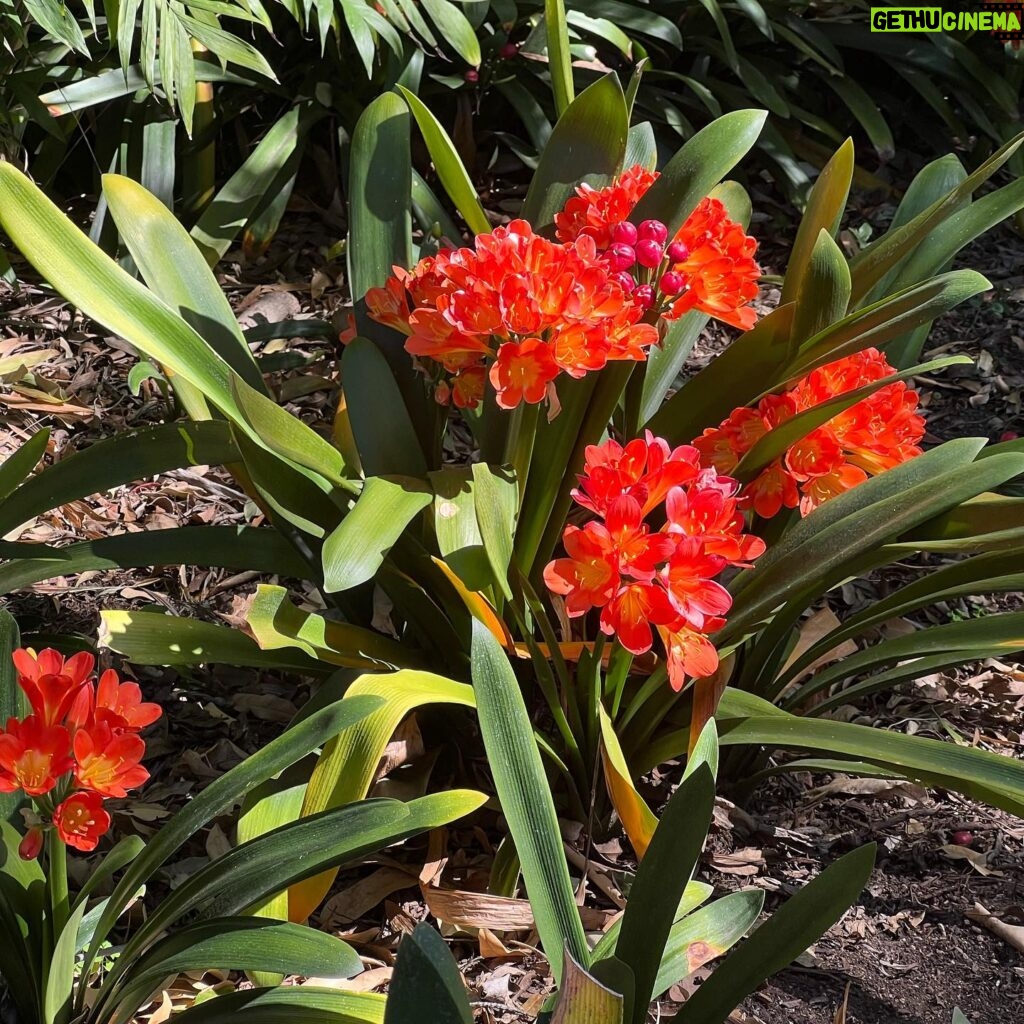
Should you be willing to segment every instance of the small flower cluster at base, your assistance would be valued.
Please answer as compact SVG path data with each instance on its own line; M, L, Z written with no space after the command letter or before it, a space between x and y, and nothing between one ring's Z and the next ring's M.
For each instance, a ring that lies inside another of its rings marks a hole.
M671 240L666 225L656 220L646 220L636 225L629 220L637 204L660 175L636 164L601 190L582 184L555 219L557 237L565 243L590 236L633 299L670 321L696 309L744 331L756 322L756 312L747 304L757 296L760 269L754 258L757 242L729 217L724 205L718 199L704 198Z
M760 538L744 533L744 519L737 496L738 482L701 465L699 451L690 445L671 449L667 442L647 432L644 439L636 439L623 446L613 440L587 448L585 468L573 497L576 503L598 516L581 527L568 525L562 537L567 557L552 560L543 573L548 590L565 598L566 612L571 619L599 607L601 630L634 654L646 653L653 646L653 624L664 644L671 686L680 691L687 678L713 675L720 659L709 635L723 626L732 598L715 578L728 566L748 567L766 548ZM665 524L653 532L646 519L658 510L664 514Z
M95 684L89 679L96 661L90 653L79 653L67 659L52 649L36 653L24 648L12 653L18 680L32 710L23 720L11 717L0 732L0 792L23 792L32 799L48 824L32 826L18 850L26 859L39 855L44 827L52 826L63 843L85 852L93 850L112 822L102 803L105 797L122 797L145 782L150 774L140 763L146 747L138 732L161 716L160 706L142 701L140 688L134 682L121 683L115 671L107 669Z
M616 360L644 361L647 349L659 339L654 325L641 322L645 312L623 289L589 237L565 245L537 235L525 220L517 220L475 238L474 247L441 251L420 261L410 272L396 266L385 287L369 290L365 300L371 317L407 335L406 351L437 369L435 397L444 404L451 401L460 408L474 408L480 403L488 379L502 408L543 402L559 373L579 378Z
M769 519L783 508L800 508L801 515L807 516L818 505L873 476L921 454L920 442L926 429L923 418L917 413L918 395L901 381L883 387L794 443L744 488L759 516ZM755 408L738 408L717 427L708 429L693 442L706 461L722 472L730 473L760 438L786 420L831 399L887 377L896 372L878 350L870 348L814 370L785 393L763 397Z

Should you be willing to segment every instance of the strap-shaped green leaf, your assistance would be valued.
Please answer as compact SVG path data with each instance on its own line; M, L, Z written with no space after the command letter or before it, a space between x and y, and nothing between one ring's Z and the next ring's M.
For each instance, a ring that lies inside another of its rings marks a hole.
M187 526L111 536L58 548L48 548L41 545L26 545L28 557L14 558L0 566L0 593L8 593L51 578L95 570L151 566L178 565L214 566L302 578L308 575L309 567L280 533L272 529L226 526ZM0 541L0 556L7 556Z
M556 1005L550 1019L550 1024L622 1024L626 1001L622 994L582 968L568 953L564 959L565 973L558 992ZM622 988L628 987L628 973L621 971L618 979ZM606 960L605 965L615 962ZM623 967L620 961L615 966ZM624 977L626 984L621 984Z
M855 306L868 294L873 286L890 270L912 254L918 245L985 181L993 175L1014 153L1024 141L1023 133L1009 141L975 171L945 195L897 230L891 231L857 255L851 262L852 284L851 304Z
M43 428L38 430L0 464L0 502L7 498L12 492L22 484L39 462L46 450L50 434L49 428Z
M714 805L714 781L710 768L703 763L680 786L668 803L633 882L619 932L615 954L633 973L635 989L632 1017L633 1024L643 1024L653 993L662 958L676 914L676 910L704 844Z
M744 943L732 952L686 1002L678 1015L679 1024L708 1024L725 1020L736 1006L768 977L787 966L841 917L854 902L867 882L874 863L875 845L869 844L837 860L785 904Z
M593 185L604 185L621 169L629 129L624 96L617 78L612 72L594 82L576 98L560 117L543 152L523 206L522 216L538 229L550 224L582 179Z
M971 747L854 724L794 716L773 708L772 714L761 714L736 702L737 694L729 687L722 698L718 719L721 745L755 744L772 748L820 751L868 761L926 784L949 788L1018 814L1024 806L1024 766L1014 759ZM666 738L657 745L662 756L672 749L685 749L685 741Z
M386 668L409 663L412 651L390 638L364 627L345 622L332 621L319 614L303 611L290 601L286 588L260 583L245 619L262 650L295 648L316 659L334 665L352 668Z
M224 185L206 208L192 229L191 236L211 266L215 264L225 255L232 243L257 211L283 182L281 181L311 125L326 113L318 105L307 103L295 106L275 123L245 161Z
M72 1019L72 999L75 983L75 955L78 948L78 934L87 906L82 902L70 915L55 944L47 976L43 1004L43 1024L65 1024Z
M364 472L369 476L396 474L425 477L428 468L421 443L388 360L379 348L367 338L357 337L346 346L341 363L342 385L345 391L346 408ZM417 380L415 385L423 391L421 382Z
M179 313L252 388L267 393L263 379L228 301L209 266L186 230L161 201L132 179L120 175L108 174L103 176L103 192L121 237L151 290Z
M721 636L721 642L726 643L769 615L784 602L789 592L796 591L812 579L829 577L833 571L915 526L1024 471L1024 458L1010 454L993 458L948 472L938 479L925 479L894 494L893 500L880 502L853 512L837 522L824 526L807 543L770 563L763 569L759 566L749 573L734 607L735 614ZM879 480L904 467L897 467L874 479ZM803 521L808 523L818 510Z
M544 0L544 17L547 39L548 60L555 105L556 119L561 119L574 101L574 87L567 19L564 0Z
M854 171L854 149L852 140L848 138L822 169L809 194L805 210L800 222L790 255L780 300L780 304L796 301L809 267L813 251L819 243L820 232L824 230L832 237L836 236L847 201Z
M17 682L17 674L12 658L12 652L20 646L20 635L17 622L5 608L0 608L0 723L6 724L9 717L22 718L27 710L26 699ZM0 793L0 822L7 822L13 819L23 801L22 795L16 791L12 793ZM14 856L14 851L8 851L0 854L5 859ZM0 593L4 592L0 587Z
M845 255L829 233L823 228L820 232L800 282L791 341L791 352L795 353L802 341L816 335L846 315L851 287L850 271Z
M384 1024L418 1024L423 1018L424 1008L429 1006L431 1024L472 1024L473 1015L458 967L444 940L433 927L421 923L401 941L389 990Z
M474 234L487 233L491 230L491 225L483 209L468 173L451 140L440 123L425 104L411 91L400 85L396 88L408 104L422 134L438 176L448 195Z
M380 706L381 700L368 696L358 696L336 701L311 713L243 762L216 780L170 819L126 871L112 893L85 958L83 970L88 971L101 943L139 887L194 834L214 817L243 797L250 789L300 760L328 739L357 722Z
M366 479L361 494L352 509L325 541L323 549L324 585L326 590L333 593L354 587L371 579L380 567L391 548L417 514L431 504L433 496L426 482L408 477L378 477Z
M983 554L945 566L902 587L844 620L841 626L827 634L810 646L784 673L783 680L795 678L809 665L847 639L857 636L873 626L935 603L978 594L1019 590L1024 590L1024 547L1014 550Z
M371 102L359 118L352 139L349 181L349 254L350 284L361 335L369 332L359 303L370 288L384 285L394 265L409 267L411 260L411 180L409 107L398 94L386 93Z
M240 1018L255 1024L294 1024L297 1020L305 1024L384 1024L385 997L377 994L345 992L335 989L300 986L261 988L230 992L191 1006L179 1015L178 1019L186 1024L236 1024Z
M238 460L239 455L226 422L213 421L201 423L171 423L123 433L95 443L58 461L27 480L0 504L0 536L36 516L66 503L124 484L190 465L218 465Z
M1024 612L999 614L932 626L867 647L816 673L792 695L792 702L796 704L840 681L868 671L901 661L952 652L972 653L979 660L988 657L1009 656L1024 649Z
M363 970L359 956L351 946L332 935L313 929L280 921L268 921L250 917L226 917L190 925L163 939L133 964L117 986L107 990L103 1004L109 1014L109 1024L122 1024L134 1016L163 980L189 971L214 969L255 971L340 979L352 977Z
M665 222L672 237L697 205L726 174L742 159L757 139L767 115L763 110L737 110L724 115L712 122L687 141L663 169L660 176L638 203L629 217L634 223L653 218Z
M747 889L730 893L674 923L665 946L653 992L653 999L661 998L672 986L680 983L706 962L722 955L740 940L757 920L764 904L764 893L756 889Z
M378 708L355 724L353 728L341 731L325 746L307 785L302 811L308 815L363 799L371 788L384 750L400 723L411 711L428 704L452 704L471 707L475 704L472 687L431 673L406 670L394 673L365 675L355 680L347 690L347 699L361 695L369 695L381 700ZM305 920L327 895L335 875L332 870L291 887L289 895L292 920Z
M100 645L123 654L136 664L151 665L173 665L222 664L268 668L281 668L314 675L325 675L331 668L295 649L264 651L246 634L237 629L212 623L145 610L102 610L99 637Z
M581 923L564 854L554 804L518 681L497 641L484 626L474 620L471 660L473 680L481 731L501 806L519 855L524 880L542 942L556 980L563 978L563 949L579 963L589 964L589 950Z
M131 961L170 925L193 912L202 920L239 914L262 902L268 896L332 866L351 861L419 833L445 825L472 812L487 800L484 794L469 790L451 790L404 803L396 800L365 800L297 820L234 848L194 874L160 904L127 944L125 962L130 971ZM109 978L125 973L115 967Z

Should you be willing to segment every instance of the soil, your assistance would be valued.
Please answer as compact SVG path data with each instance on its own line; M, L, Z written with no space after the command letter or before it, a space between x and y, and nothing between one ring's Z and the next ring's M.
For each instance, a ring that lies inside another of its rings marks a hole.
M743 1003L736 1024L949 1024L954 1005L976 1024L1013 1021L1024 996L1024 951L967 916L979 904L1005 925L1024 927L1024 823L950 794L823 776L778 776L737 809L723 800L700 876L723 892L754 884L767 892L767 912L846 850L872 841L880 844L876 869L862 899L793 967L783 971ZM122 429L163 421L171 410L153 381L133 397L126 381L135 356L41 288L27 285L17 294L0 284L0 356L53 350L26 378L0 377L0 396L8 415L0 430L0 455L5 456L41 424L53 427L49 455L57 458ZM307 695L294 678L221 667L192 671L133 670L169 712L150 739L149 764L155 780L140 797L116 805L120 827L147 835L184 800L280 730ZM929 343L930 354L966 353L975 363L919 381L932 442L965 434L999 440L1024 431L1020 398L1024 381L1024 240L1004 226L972 245L959 261L988 275L995 288L938 321ZM439 865L447 886L480 887L501 834L500 819L486 813L430 844L411 844L341 877L318 922L351 940L368 960L363 985L386 984L398 938L429 910L417 878L425 859ZM99 609L158 605L179 614L239 624L255 576L220 570L157 569L90 573L48 581L2 599L29 634L95 636ZM861 721L985 746L1020 758L1024 675L1015 664L987 663L908 684L882 704L851 710ZM11 539L58 545L110 533L215 521L259 523L259 514L217 469L200 468L114 489L36 519ZM340 323L345 298L340 264L324 257L333 241L320 218L297 215L256 265L228 258L222 279L236 309L270 320L317 317ZM482 1021L524 1021L537 1013L549 984L542 962L526 944L489 934L453 941ZM298 352L303 364L274 378L291 408L313 423L329 418L338 350L330 339L291 339L263 346L261 353ZM225 848L232 824L228 818L185 849L158 884L171 887ZM792 229L763 218L765 271L784 270L784 249L772 237L788 238ZM631 858L614 842L598 850L595 877L608 882ZM835 598L837 615L877 597L877 588L857 584ZM171 1000L188 1002L197 988L238 982L214 975L172 986ZM884 224L892 205L858 197L853 217ZM693 355L698 366L728 341L724 333L709 333ZM441 754L440 771L467 770L451 741ZM607 918L615 909L600 885L587 891ZM685 992L673 991L660 1007L660 1019L670 1019ZM948 614L984 614L990 606L976 602L945 609ZM399 738L404 756L421 741L415 732Z

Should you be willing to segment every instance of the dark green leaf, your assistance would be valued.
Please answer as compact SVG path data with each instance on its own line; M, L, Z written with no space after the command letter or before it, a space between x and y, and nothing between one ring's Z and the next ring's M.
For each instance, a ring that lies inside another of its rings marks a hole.
M385 1014L385 1024L420 1024L425 1006L430 1006L431 1024L471 1024L473 1017L459 969L445 942L433 927L421 923L401 941L391 982Z
M589 950L578 912L562 846L556 812L520 687L499 644L485 627L474 620L471 663L481 731L500 802L521 862L523 877L545 951L557 981L563 977L563 950L580 963L589 963Z

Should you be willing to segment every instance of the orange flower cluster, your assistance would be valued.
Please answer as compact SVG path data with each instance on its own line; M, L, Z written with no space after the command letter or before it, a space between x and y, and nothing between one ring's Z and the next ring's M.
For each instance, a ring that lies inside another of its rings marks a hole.
M436 398L473 409L481 400L487 378L496 391L498 404L505 409L542 402L560 372L578 378L615 360L643 360L650 345L658 341L657 328L641 321L646 310L633 302L606 263L600 259L594 239L585 236L570 244L555 243L536 234L526 221L518 220L477 237L473 247L444 251L420 261L411 272L397 267L384 288L371 289L365 298L371 317L408 335L406 351L443 369L452 379L440 378Z
M102 803L105 797L122 797L145 782L150 773L139 764L146 747L138 732L161 716L160 706L142 701L140 687L132 682L121 683L115 671L106 670L95 685L89 678L96 662L91 654L81 652L66 660L56 651L19 649L12 654L19 681L33 712L22 720L11 717L0 734L0 792L24 791L51 822L62 842L83 851L93 850L112 822ZM34 856L40 848L43 826L35 826L22 844L22 855Z
M805 516L823 502L877 474L921 454L919 443L925 431L924 419L917 413L918 394L899 381L874 392L795 443L744 488L759 516L769 519L782 509L798 507ZM760 438L776 426L800 412L891 375L896 371L878 350L871 348L814 370L784 394L765 396L755 408L738 408L718 427L708 429L693 442L706 460L722 472L729 473Z
M757 296L760 269L754 258L757 242L727 215L724 205L716 199L704 198L669 242L665 226L654 220L635 225L628 221L636 204L659 176L638 164L621 174L610 186L599 190L583 184L555 218L558 239L568 243L585 236L591 237L617 270L636 279L635 299L656 309L664 319L674 320L695 308L744 331L756 322L756 312L747 304Z
M595 608L600 608L600 629L635 654L647 653L653 645L653 624L664 643L670 682L675 691L682 688L687 676L706 677L718 669L718 654L708 635L721 627L732 602L728 591L715 579L728 565L746 567L766 549L762 539L744 533L744 520L737 497L738 482L701 465L699 452L692 446L671 447L647 431L645 438L631 441L624 447L613 440L587 448L585 470L573 495L576 502L599 517L580 527L568 525L562 537L567 557L552 560L544 570L545 583L551 592L564 596L568 617L578 617ZM654 531L646 520L657 510L666 522Z

